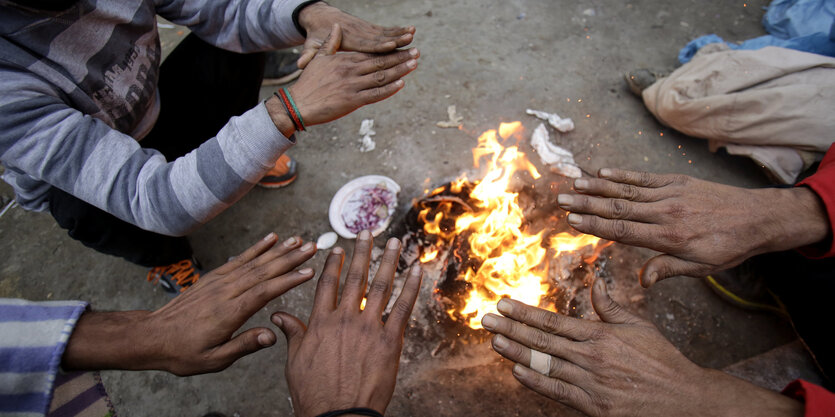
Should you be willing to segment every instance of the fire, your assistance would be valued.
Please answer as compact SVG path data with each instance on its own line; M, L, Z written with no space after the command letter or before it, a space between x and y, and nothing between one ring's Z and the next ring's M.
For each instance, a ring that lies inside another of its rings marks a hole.
M481 135L473 152L475 167L483 166L485 173L481 180L471 182L463 176L451 184L450 190L457 194L466 186L471 187L468 202L459 202L468 208L454 219L454 224L447 218L455 201L442 201L436 210L426 208L420 212L419 218L427 235L437 236L438 243L424 249L419 261L426 263L438 258L439 250L458 236L466 236L467 256L474 267L464 267L457 278L470 284L462 307L447 310L453 319L462 320L473 329L481 328L481 319L487 313L496 313L497 301L507 297L532 305L540 305L551 289L548 280L548 258L557 258L565 251L576 251L588 246L595 247L594 254L584 261L593 262L602 246L599 238L588 235L575 236L568 233L561 233L545 238L546 230L528 234L524 212L519 203L518 194L509 190L512 178L517 172L524 171L537 180L541 175L516 146L503 146L502 142L514 137L521 138L523 128L520 122L502 123L499 130L489 130ZM433 191L428 197L439 195L444 189L440 188Z

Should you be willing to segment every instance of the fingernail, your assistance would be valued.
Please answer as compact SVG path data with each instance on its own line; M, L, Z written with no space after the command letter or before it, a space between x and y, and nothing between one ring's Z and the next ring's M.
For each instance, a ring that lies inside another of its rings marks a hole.
M271 336L266 333L262 333L258 335L257 339L260 345L265 347L267 346L271 346L273 342Z
M588 180L584 179L578 179L574 181L574 188L577 189L586 189L589 185L589 184Z
M311 251L314 247L314 243L313 242L309 242L307 243L301 247L301 251L303 252L307 252Z
M283 243L285 247L290 247L296 244L297 243L297 239L294 237L292 237L288 239Z
M397 87L402 87L405 83L402 79L394 82L394 85Z
M298 271L298 272L303 275L309 275L313 273L313 269L311 268L305 268Z
M414 57L417 57L418 55L418 50L416 49L411 49L409 52L410 55Z
M494 348L501 350L505 349L508 345L508 342L503 336L499 335L495 335L493 339L493 344Z
M569 224L576 226L576 225L580 225L582 222L582 216L579 215L574 213L570 213L567 217Z
M387 243L387 248L390 249L396 249L400 247L400 243L399 239L395 238L391 238Z
M412 267L411 274L413 276L418 276L421 274L422 270L421 266L416 265Z
M574 200L573 196L566 194L559 194L557 200L559 205L562 206L570 205L572 204Z
M649 277L649 284L651 285L655 284L658 279L658 273L656 272L652 272Z
M512 371L514 375L519 376L523 375L522 374L522 365L518 364L515 364L513 367Z
M410 68L415 68L417 65L417 61L415 60L410 60L405 64Z
M358 236L358 239L363 240L370 240L371 238L371 234L368 230L364 230L360 232Z
M602 279L600 279L598 278L595 282L595 290L599 291L605 291L605 284Z
M276 314L271 317L272 322L277 326L281 327L283 324L283 322L282 317Z
M610 177L612 173L610 169L606 168L604 168L599 171L599 175L601 178L605 178Z
M339 255L343 254L344 252L344 250L340 247L334 247L331 252L334 254Z
M275 237L275 233L273 232L271 232L262 239L265 241L270 241L274 239Z
M489 315L485 315L482 319L482 324L484 328L489 330L494 329L497 324L497 322L496 318L488 314Z
M507 299L503 299L499 301L497 305L497 309L503 314L510 314L512 311L512 303L506 300Z

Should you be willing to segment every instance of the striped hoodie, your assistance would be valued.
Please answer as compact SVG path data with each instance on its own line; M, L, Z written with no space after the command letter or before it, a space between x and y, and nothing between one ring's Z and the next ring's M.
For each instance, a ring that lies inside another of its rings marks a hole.
M0 0L0 163L6 168L2 178L14 188L17 202L26 209L40 211L48 209L46 194L54 186L143 229L174 236L186 235L242 197L294 142L279 133L262 103L238 117L234 117L215 135L189 154L169 162L157 151L141 148L138 143L154 126L161 107L156 85L160 66L160 42L156 24L156 14L186 27L209 44L241 53L278 49L303 43L304 39L293 16L308 0L81 0L63 12L34 11Z
M49 408L64 349L78 319L85 310L88 303L78 301L32 302L16 299L0 299L0 417L13 416L19 417L44 416Z

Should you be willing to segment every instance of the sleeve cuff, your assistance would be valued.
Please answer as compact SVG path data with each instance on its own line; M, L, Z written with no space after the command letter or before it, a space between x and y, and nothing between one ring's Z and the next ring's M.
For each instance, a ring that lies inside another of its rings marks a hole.
M811 258L816 259L835 256L835 247L833 240L835 237L835 144L827 152L816 173L797 184L797 186L806 186L816 193L824 204L829 220L829 237L818 244L801 248L797 250L805 256Z
M299 21L299 16L301 12L306 6L322 1L323 0L308 0L304 1L296 7L292 14L292 20L294 25L301 35L305 38L307 37L307 33L305 29L301 25Z
M804 417L832 417L835 409L835 394L819 386L815 385L803 380L795 380L782 390L782 394L795 399L804 403L805 405Z
M276 160L291 147L295 144L295 138L292 134L290 138L283 136L275 125L263 102L242 115L231 119L229 124L220 131L217 137L224 152L224 159L241 178L250 183L257 183L266 172L274 166Z

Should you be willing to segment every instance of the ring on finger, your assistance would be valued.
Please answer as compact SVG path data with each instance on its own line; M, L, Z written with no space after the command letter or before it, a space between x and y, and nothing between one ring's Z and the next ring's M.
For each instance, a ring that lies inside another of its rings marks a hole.
M530 355L530 359L529 368L537 372L546 376L550 376L551 360L552 356L542 352L532 349L531 350Z

